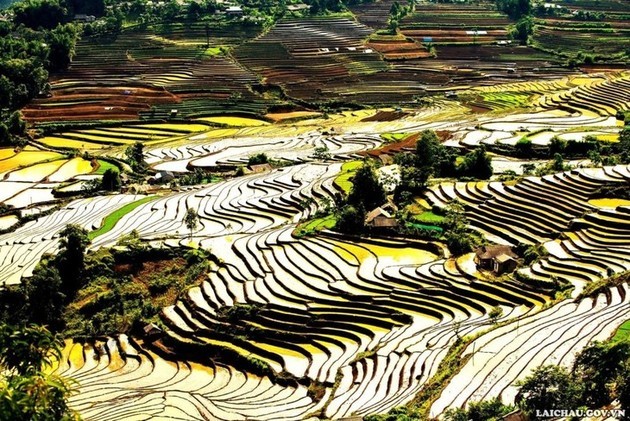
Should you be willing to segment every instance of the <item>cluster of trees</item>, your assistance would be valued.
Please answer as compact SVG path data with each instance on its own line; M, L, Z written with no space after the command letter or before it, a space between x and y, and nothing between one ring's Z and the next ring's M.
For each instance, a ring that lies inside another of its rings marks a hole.
M408 6L401 6L399 2L395 1L392 5L390 9L390 15L388 21L388 28L392 34L397 34L399 26L401 20L413 10L414 4L412 0Z
M78 415L69 408L67 399L73 392L73 383L56 375L47 373L45 369L51 366L53 359L59 359L64 342L45 328L40 326L24 324L20 325L1 324L0 332L0 418L7 420L79 420Z
M25 321L40 325L45 325L55 331L60 331L63 325L62 314L65 305L72 300L80 288L84 285L86 272L85 251L90 242L87 232L84 228L72 224L60 231L60 247L57 255L44 257L35 269L32 276L24 279L18 286L5 288L0 293L0 323L5 323L17 325Z
M444 223L445 232L444 239L450 251L455 255L461 255L469 252L482 242L480 238L471 232L468 228L468 221L465 215L464 207L457 201L451 201L446 209L446 217Z
M202 250L180 253L167 249L151 249L142 242L135 231L122 238L118 243L124 250L112 250L102 249L97 252L85 254L90 241L87 231L80 226L71 224L60 232L60 250L56 256L46 256L36 267L31 277L23 279L21 284L0 289L0 326L30 323L47 327L53 331L82 336L103 335L118 333L139 332L146 322L156 320L161 308L171 304L170 300L201 279L207 271L210 254ZM142 270L146 261L171 261L173 265L160 272L161 265L141 283L133 282L132 276ZM186 218L186 224L190 227L196 223L196 218ZM119 272L119 267L128 268L127 272Z
M443 418L448 421L489 421L500 420L504 416L516 409L515 407L508 405L504 405L499 398L494 398L487 401L475 402L471 402L466 409L460 408L454 408L447 410Z
M617 400L623 410L630 411L630 342L626 340L610 341L604 342L596 342L588 346L576 358L571 371L563 367L551 365L539 367L528 377L519 383L520 389L517 398L519 406L535 419L536 410L563 409L576 409L580 408L597 409L608 405Z
M497 0L495 1L497 9L504 12L512 19L517 21L510 33L511 38L519 41L523 44L527 44L529 37L533 32L533 21L531 16L532 8L530 0Z
M415 195L420 194L425 188L429 177L447 177L489 179L492 175L493 171L491 159L483 145L465 155L458 161L458 155L456 151L441 144L436 133L430 130L425 130L421 134L416 144L415 154L397 154L394 161L400 165L401 180L395 191L395 198L397 202L406 203Z
M26 135L25 127L18 110L40 93L44 94L51 89L47 82L49 72L65 69L69 64L73 55L79 31L77 26L68 22L68 8L57 0L30 0L13 4L12 9L13 20L0 22L0 145L23 143Z
M551 139L548 145L543 147L536 147L531 140L526 136L518 140L514 147L514 152L517 156L525 158L541 158L548 157L553 160L551 164L547 166L550 171L563 171L563 166L558 164L563 163L563 159L572 158L588 158L596 165L608 165L625 164L630 163L630 120L626 120L624 128L620 131L619 142L614 143L600 142L596 137L589 135L585 136L583 140L579 141L573 139L565 140L555 136Z
M125 151L125 155L129 164L134 172L139 174L143 174L147 171L148 167L144 159L144 145L140 142L136 142L129 146Z
M133 22L140 25L157 22L168 22L176 20L185 20L192 21L214 19L216 13L224 7L215 0L209 0L191 1L183 3L172 0L161 2L146 2L142 0L136 0L121 2L111 2L114 7L100 12L100 3L104 0L99 0L94 8L99 10L89 13L97 17L104 15L104 18L84 25L85 35L93 35L119 32L124 22ZM239 0L235 3L242 7L244 12L244 21L259 24L266 26L285 16L288 12L288 6L297 2L286 0ZM309 6L308 13L317 14L335 13L345 11L347 6L370 2L374 0L303 0ZM68 1L86 1L84 0L64 0ZM234 16L227 16L228 20Z
M525 16L528 16L531 12L531 5L530 0L497 0L495 1L497 9L507 14L511 19L518 20Z
M365 229L364 224L367 212L385 203L386 201L386 194L373 166L367 160L358 169L352 180L353 184L350 193L343 203L337 208L337 220L335 229L339 231L351 234L360 234Z

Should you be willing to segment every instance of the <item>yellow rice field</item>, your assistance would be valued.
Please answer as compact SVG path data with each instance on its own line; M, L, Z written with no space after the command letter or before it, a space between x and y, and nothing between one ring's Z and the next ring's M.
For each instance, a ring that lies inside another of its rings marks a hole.
M101 149L108 146L103 144L102 144L63 138L62 137L49 136L37 140L50 147L57 148L65 147L70 148L90 150L94 150Z
M11 157L15 155L16 154L13 148L4 148L0 149L0 160L6 159Z
M0 174L17 169L20 167L34 164L39 162L63 158L63 155L56 152L42 151L23 151L18 154L10 158L0 161Z
M265 115L265 117L270 119L276 122L296 118L302 118L309 117L313 118L321 116L321 113L309 111L294 111L296 112L278 113L270 113Z
M11 172L8 177L8 180L13 181L24 181L37 182L45 179L57 171L63 165L69 161L60 159L50 162L36 164Z
M588 203L594 206L601 208L615 208L619 206L630 206L630 200L620 199L615 199L603 198L601 199L591 199Z
M78 175L91 173L93 169L90 161L86 160L82 158L73 158L68 161L62 166L53 174L49 177L49 181L56 181L60 182L68 180Z
M114 144L132 144L136 141L133 140L125 139L109 135L101 136L97 135L93 135L83 132L75 132L73 133L62 133L61 136L71 136L77 138L85 139L90 141Z
M141 126L144 128L149 128L167 130L185 131L192 132L197 132L209 130L209 126L202 124L176 124L160 123L155 124L150 124Z
M212 117L203 117L198 120L214 123L220 124L224 124L230 126L242 127L259 126L263 126L271 124L262 120L250 118L239 117L223 116L214 116Z

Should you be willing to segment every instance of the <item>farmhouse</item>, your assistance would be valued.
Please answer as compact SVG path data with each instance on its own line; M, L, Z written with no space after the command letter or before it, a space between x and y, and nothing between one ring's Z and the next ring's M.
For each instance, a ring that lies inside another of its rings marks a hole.
M225 9L225 11L226 15L231 16L243 16L243 11L241 7L239 6L230 6Z
M95 21L96 17L92 15L80 14L75 14L73 20L76 22L80 22L84 23L93 22Z
M265 163L261 164L254 164L249 166L249 170L253 173L262 173L271 171L273 169L271 165L268 163Z
M482 246L475 251L474 261L477 266L477 268L491 271L498 275L511 272L516 268L518 256L512 251L510 246L500 245L496 245L492 246Z
M381 229L385 229L396 228L398 224L394 216L396 210L394 204L389 203L382 206L378 207L371 211L366 215L365 221L365 225L371 227Z
M296 3L298 4L289 5L287 6L287 10L291 12L293 12L305 10L309 9L311 7L309 5L302 3Z
M170 171L159 171L158 173L149 180L150 184L163 184L168 183L174 180L174 174Z

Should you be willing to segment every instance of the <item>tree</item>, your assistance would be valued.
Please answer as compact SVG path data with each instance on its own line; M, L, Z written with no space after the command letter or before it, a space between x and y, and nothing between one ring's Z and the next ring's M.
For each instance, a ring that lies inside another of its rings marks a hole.
M503 416L513 411L513 407L508 405L504 405L499 398L494 398L487 401L475 402L471 402L466 409L459 408L447 410L444 415L445 420L452 421L490 421L501 420Z
M87 231L81 226L74 224L69 224L59 233L60 237L60 251L56 260L56 265L63 281L64 290L72 294L76 292L82 284L82 279L81 275L85 267L85 252L90 242Z
M530 37L533 33L534 26L532 18L529 16L525 16L520 19L516 24L510 34L513 39L519 40L522 45L526 45Z
M267 155L264 153L259 153L249 157L248 161L248 165L256 165L268 163L269 160Z
M386 199L384 188L379 181L374 169L368 162L364 162L362 166L359 167L352 180L353 184L349 195L346 202L357 209L361 207L366 210L371 210L384 203Z
M27 27L34 29L42 28L47 29L52 29L56 27L67 18L67 9L61 6L58 0L28 0L30 1L19 2L13 7L14 17L14 21L16 25L24 24Z
M71 383L57 376L45 373L44 369L52 363L53 358L60 359L63 342L43 327L34 325L18 327L4 324L0 326L0 365L2 369L0 375L2 379L0 387L0 412L2 419L11 420L33 420L40 421L75 420L79 417L68 407L67 399L72 392Z
M488 314L491 322L494 324L496 324L499 318L503 317L503 309L499 306L494 306Z
M625 361L623 368L619 374L616 381L616 395L617 399L620 403L621 409L626 411L626 415L625 419L630 418L630 361Z
M439 153L440 145L437 135L433 130L424 130L416 143L416 159L417 161L416 166L421 169L433 170Z
M498 10L502 11L513 19L517 20L524 16L531 14L531 7L530 0L496 0L496 5Z
M109 167L104 173L102 177L100 185L101 189L109 191L116 191L120 189L121 183L120 175L118 171Z
M364 228L365 214L364 208L347 205L341 208L337 216L337 220L335 225L335 229L341 232L352 234L360 234Z
M516 385L520 388L517 398L517 402L520 407L528 413L533 416L537 410L546 410L558 408L578 408L582 392L579 384L575 383L567 369L561 366L548 365L539 367L534 370L532 374Z
M466 218L463 206L458 201L452 201L448 205L444 222L446 230L445 237L446 244L454 255L461 255L471 251L474 247L476 242L475 238L468 232L467 227L468 222Z
M574 370L576 377L584 384L584 401L589 407L598 408L609 403L613 400L613 385L615 380L623 369L626 362L630 360L630 342L595 342L583 350L576 358L574 365Z
M23 320L27 320L32 323L48 326L48 328L57 331L62 327L61 320L66 298L62 280L58 270L48 260L44 260L37 265L32 276L23 280L19 287L19 291L23 298L23 307L18 316Z
M465 156L463 161L458 168L458 172L463 176L481 179L488 179L493 175L492 159L486 152L485 146L481 145L473 151L469 153Z
M143 173L146 169L146 164L144 160L144 145L140 142L136 142L131 145L125 150L125 154L130 163L130 164L134 172Z
M48 68L53 71L65 70L69 65L75 53L74 48L78 38L79 30L78 26L69 24L67 25L59 26L48 33L48 43L50 50L48 58L49 58L49 64Z
M528 158L532 156L533 150L533 146L532 142L528 137L524 136L524 137L520 138L515 145L515 150L519 156Z
M566 141L562 139L557 136L553 136L550 141L549 146L549 152L550 156L553 156L557 153L561 153L560 154L564 153L567 147L567 141Z
M557 153L555 153L553 159L553 163L552 161L551 168L555 171L563 171L566 169L564 164L564 160L561 154Z
M318 160L328 160L331 158L331 154L328 147L325 144L324 146L316 147L313 154L313 158L317 159Z
M190 231L190 238L192 241L192 236L193 230L197 227L199 218L198 214L194 208L187 208L184 219L185 224Z
M523 175L532 175L534 172L536 168L535 164L531 163L530 163L521 164L521 166Z

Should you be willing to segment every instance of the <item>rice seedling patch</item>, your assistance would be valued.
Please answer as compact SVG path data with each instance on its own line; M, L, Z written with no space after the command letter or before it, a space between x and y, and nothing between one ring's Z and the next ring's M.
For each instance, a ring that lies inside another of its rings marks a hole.
M122 207L105 217L102 224L100 228L94 231L88 232L88 237L92 240L97 237L110 231L121 218L134 210L138 207L155 199L158 196L148 196L134 202L128 204Z

